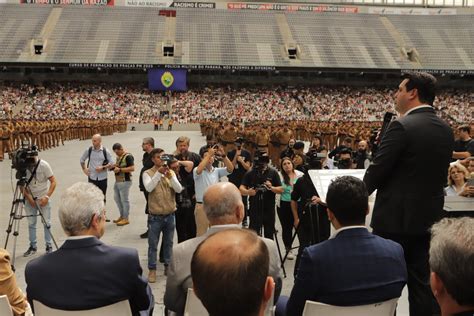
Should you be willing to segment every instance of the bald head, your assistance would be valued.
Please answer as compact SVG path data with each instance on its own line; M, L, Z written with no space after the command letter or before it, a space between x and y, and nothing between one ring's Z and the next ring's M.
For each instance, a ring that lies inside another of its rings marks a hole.
M215 315L240 316L258 315L267 299L266 291L269 268L269 254L266 245L253 231L241 229L227 229L211 235L200 244L193 255L191 263L191 272L194 290L211 316Z
M222 182L209 186L205 192L203 198L203 207L211 226L215 225L236 224L240 224L244 215L244 206L242 202L242 198L240 192L236 186L229 182Z
M359 141L358 145L358 149L361 150L367 151L368 147L368 143L364 140L360 140L362 141Z
M92 136L92 143L95 149L99 148L101 145L101 136L100 134L96 134Z

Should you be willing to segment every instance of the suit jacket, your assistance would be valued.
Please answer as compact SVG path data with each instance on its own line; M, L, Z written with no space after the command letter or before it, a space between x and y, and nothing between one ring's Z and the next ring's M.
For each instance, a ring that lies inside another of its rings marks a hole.
M302 255L297 276L287 305L286 314L293 316L302 314L306 300L310 300L338 306L351 306L368 304L380 302L400 296L407 279L407 273L403 249L399 244L372 234L365 228L353 228L346 230L340 231L336 237L305 249Z
M37 300L52 308L67 310L84 310L96 308L112 304L124 300L129 300L133 315L137 315L139 311L148 309L152 298L147 293L148 282L142 278L142 271L136 249L107 246L94 236L82 239L67 240L57 251L32 260L27 265L25 271L27 298L34 309L32 301Z
M164 296L164 305L169 309L175 312L179 315L183 315L187 293L187 289L193 287L191 276L191 262L192 256L198 245L205 239L212 234L225 229L234 228L240 228L240 225L221 225L217 226L211 226L208 231L204 235L185 241L174 246L173 253L167 276L166 288ZM268 248L270 257L270 262L269 275L272 276L276 284L275 289L275 301L280 295L282 284L282 277L281 264L276 246L273 240L262 238Z
M433 223L441 219L443 214L444 194L443 188L447 180L447 173L452 154L454 143L454 138L452 130L444 121L437 117L433 108L420 108L397 120L392 121L382 139L380 148L373 162L367 170L364 179L370 195L377 188L377 195L373 212L371 226L378 232L413 235L426 234Z

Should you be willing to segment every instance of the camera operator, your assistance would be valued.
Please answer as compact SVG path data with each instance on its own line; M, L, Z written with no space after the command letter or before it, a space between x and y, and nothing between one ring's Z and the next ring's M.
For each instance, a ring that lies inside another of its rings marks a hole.
M236 149L233 150L228 153L228 157L232 162L234 169L232 173L228 177L229 182L233 183L238 189L242 182L242 180L245 174L252 167L251 161L251 157L250 152L242 148L244 140L242 138L238 138L235 142ZM248 225L247 219L248 213L248 200L247 196L242 196L242 201L244 205L244 218L242 222L244 227Z
M283 189L279 174L274 168L268 166L269 162L268 154L264 152L257 152L254 160L252 169L245 174L243 178L242 183L239 188L242 195L249 196L250 208L250 228L260 234L263 225L265 238L273 239L275 224L275 195L283 193Z
M367 169L370 164L371 160L371 156L369 152L368 144L366 141L362 140L358 142L358 150L355 154L354 160L355 162L355 169Z
M341 145L337 147L329 153L329 158L334 158L332 159L338 160L341 152L343 149L347 149L350 151L352 151L352 140L350 137L346 137L343 141L342 145Z
M337 169L353 169L352 151L348 148L344 148L340 150L339 154L339 158L337 161Z
M296 230L300 244L295 265L294 274L295 278L297 273L301 255L306 247L323 241L328 239L330 234L330 224L326 212L326 207L321 204L321 200L317 191L309 175L309 170L321 169L321 163L318 159L310 158L304 175L298 179L294 185L291 195L291 208L294 220L294 226Z
M280 159L283 159L284 157L288 157L292 159L293 159L294 153L294 152L293 148L296 142L297 141L293 138L291 138L288 143L288 145L286 149L282 151L280 155Z
M196 196L195 218L196 226L196 236L200 236L206 233L209 226L209 222L203 208L203 196L205 191L210 185L218 183L221 178L230 174L233 172L234 168L233 164L226 155L222 145L216 145L213 147L208 149L208 151L203 154L202 160L199 164L193 171L193 176L195 184ZM222 160L226 168L214 168L213 164L216 159Z
M46 223L44 226L44 232L46 248L46 253L52 252L52 239L48 227L51 227L51 206L49 200L56 187L56 181L49 163L44 160L38 158L37 151L29 151L27 158L27 162L31 161L26 170L26 187L23 191L25 199L25 210L28 220L30 246L24 254L24 258L30 256L36 253L37 249L36 229L37 217L42 215ZM41 214L38 213L38 208L41 212Z
M309 154L313 151L320 152L322 144L322 140L321 136L317 135L314 135L310 146L308 151L306 155L309 156Z

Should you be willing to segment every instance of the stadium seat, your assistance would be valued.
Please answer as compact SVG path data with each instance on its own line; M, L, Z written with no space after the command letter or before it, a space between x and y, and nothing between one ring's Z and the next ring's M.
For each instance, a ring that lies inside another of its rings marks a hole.
M303 312L303 316L316 316L320 315L327 316L372 316L394 316L398 300L398 297L384 302L372 304L356 306L337 306L325 304L317 302L310 301L306 301L305 307Z
M13 313L11 307L9 303L8 298L6 295L2 295L1 297L0 295L0 315L5 315L5 316L9 315L13 315Z
M193 289L189 288L188 289L187 297L186 301L184 315L187 316L207 316L209 315L207 311L199 299L194 293ZM275 313L275 306L273 305L274 297L274 293L273 291L268 305L267 306L264 315L267 316L273 316Z
M94 309L89 310L77 311L69 311L54 309L47 306L38 301L34 300L33 304L35 312L35 316L78 316L82 315L93 316L131 316L132 314L130 307L129 301L125 300L106 306Z

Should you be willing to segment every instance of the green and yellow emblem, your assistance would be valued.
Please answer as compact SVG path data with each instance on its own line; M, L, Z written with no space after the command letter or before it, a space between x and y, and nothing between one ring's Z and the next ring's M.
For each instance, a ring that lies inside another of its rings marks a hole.
M161 81L164 87L168 88L171 87L174 82L174 78L171 72L165 71L161 77Z

